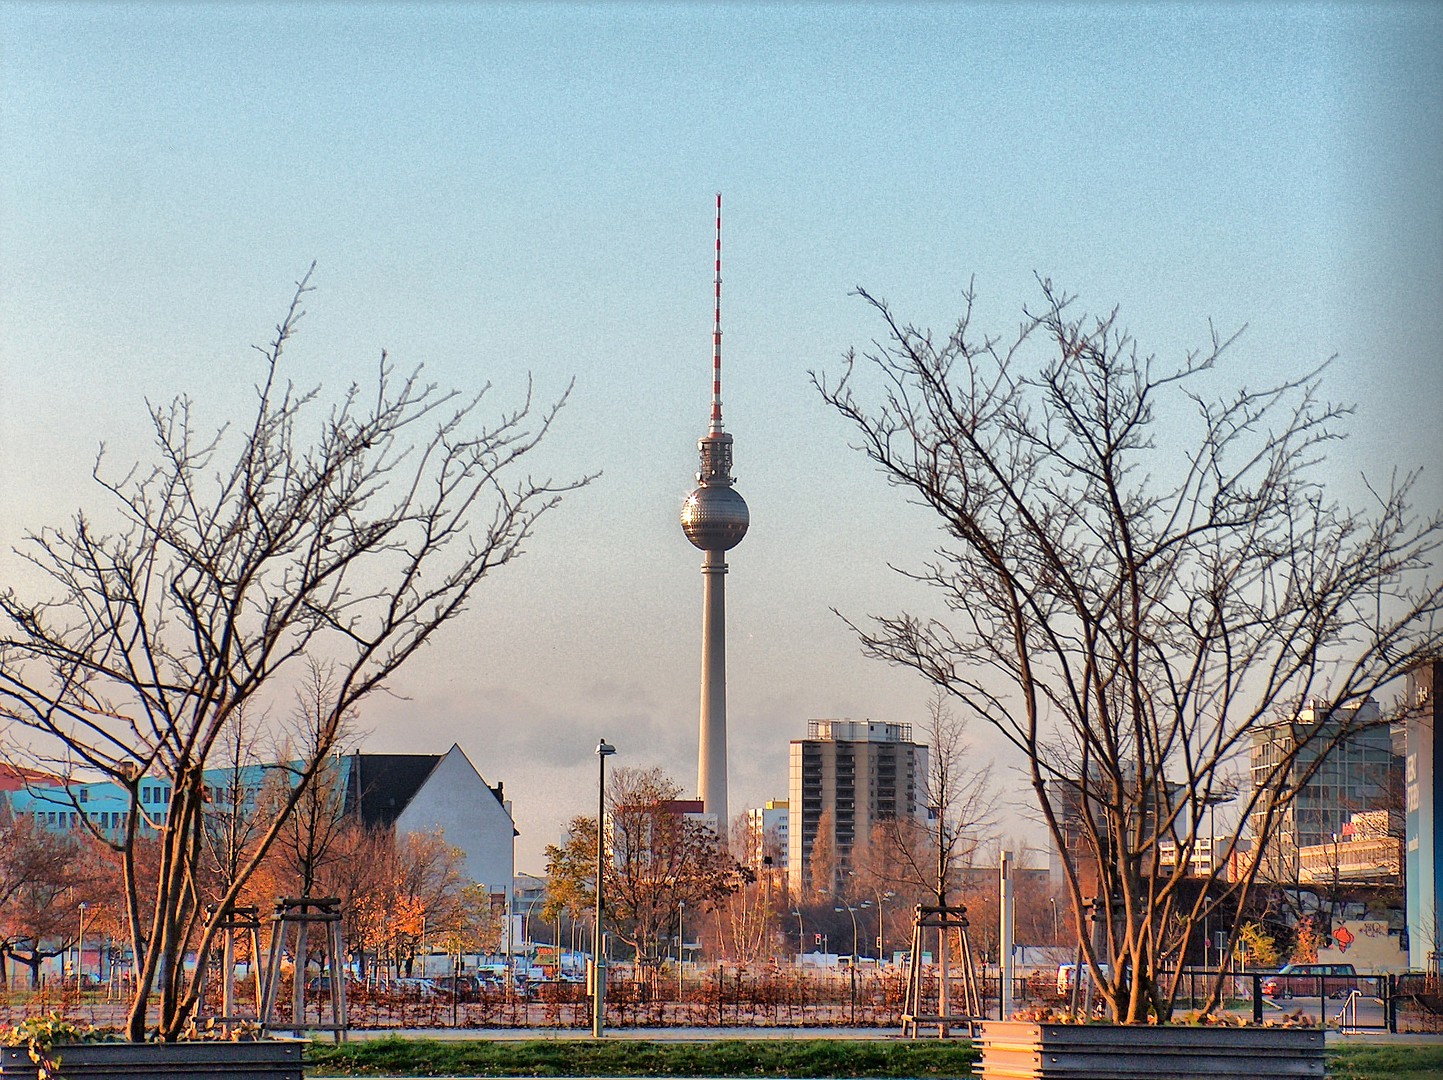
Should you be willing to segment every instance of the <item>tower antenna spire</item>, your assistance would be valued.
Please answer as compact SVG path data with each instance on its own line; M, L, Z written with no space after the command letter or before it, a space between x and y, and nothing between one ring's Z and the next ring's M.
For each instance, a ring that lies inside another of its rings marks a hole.
M722 222L721 215L722 197L720 191L716 195L716 226L715 251L713 360L712 364L713 382L710 424L710 434L718 434L723 431L722 416L721 381L722 345L721 310L721 290Z

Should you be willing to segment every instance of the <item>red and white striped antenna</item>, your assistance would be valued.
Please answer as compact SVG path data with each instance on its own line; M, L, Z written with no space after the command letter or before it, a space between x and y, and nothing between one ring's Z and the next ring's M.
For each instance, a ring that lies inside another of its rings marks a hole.
M722 197L719 191L716 196L715 276L714 280L715 308L713 344L713 387L710 426L710 434L719 434L723 432L722 417L721 378L722 348L721 309L721 205Z

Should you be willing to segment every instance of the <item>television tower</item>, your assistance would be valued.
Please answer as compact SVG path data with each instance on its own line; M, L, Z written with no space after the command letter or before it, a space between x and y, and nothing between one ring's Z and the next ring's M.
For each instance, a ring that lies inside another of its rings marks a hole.
M711 414L707 434L697 441L701 465L696 477L699 485L684 501L680 520L687 539L706 554L702 565L703 595L698 794L706 814L716 816L719 837L725 842L729 825L727 800L726 686L725 612L724 579L728 569L723 554L740 543L749 527L749 512L744 499L732 486L732 436L723 430L721 393L721 193L716 198L715 318L713 340Z

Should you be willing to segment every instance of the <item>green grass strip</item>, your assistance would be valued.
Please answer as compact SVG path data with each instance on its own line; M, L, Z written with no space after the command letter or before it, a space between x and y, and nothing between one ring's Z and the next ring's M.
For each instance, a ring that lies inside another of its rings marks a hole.
M1443 1045L1408 1045L1405 1041L1400 1043L1347 1045L1328 1050L1328 1076L1333 1080L1434 1080L1443 1075Z
M614 1039L598 1042L586 1038L529 1040L431 1040L394 1037L353 1041L339 1046L318 1041L307 1048L307 1076L404 1077L469 1076L507 1077L522 1076L864 1078L967 1078L978 1055L966 1040L873 1040L788 1038L684 1042ZM1328 1076L1334 1080L1434 1080L1443 1075L1443 1045L1398 1043L1346 1045L1328 1051Z
M595 1041L584 1039L510 1040L435 1040L390 1037L335 1044L316 1042L307 1048L307 1076L444 1076L773 1077L819 1078L960 1078L969 1076L977 1054L966 1040L918 1040L786 1039L662 1042L622 1039Z

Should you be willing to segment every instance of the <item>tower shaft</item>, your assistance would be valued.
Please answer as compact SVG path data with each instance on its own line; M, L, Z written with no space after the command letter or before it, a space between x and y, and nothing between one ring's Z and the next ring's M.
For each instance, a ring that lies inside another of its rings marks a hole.
M704 813L715 816L719 837L725 841L729 824L727 802L726 663L725 617L725 578L727 567L723 550L707 550L703 565L702 659L701 666L698 795L703 803Z

